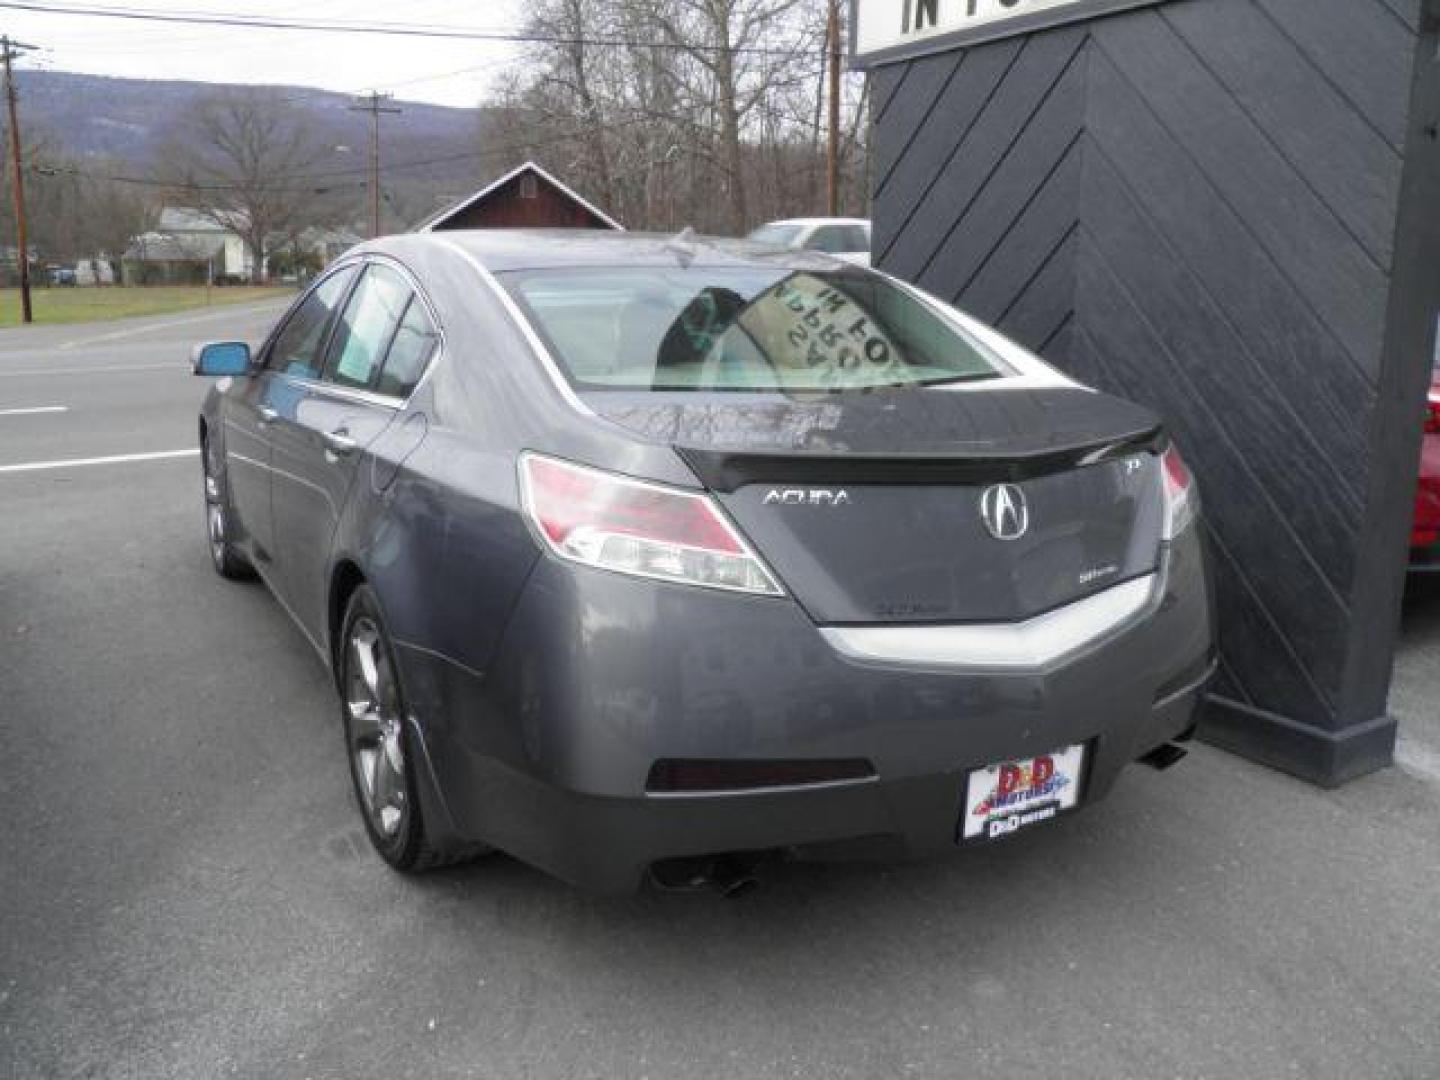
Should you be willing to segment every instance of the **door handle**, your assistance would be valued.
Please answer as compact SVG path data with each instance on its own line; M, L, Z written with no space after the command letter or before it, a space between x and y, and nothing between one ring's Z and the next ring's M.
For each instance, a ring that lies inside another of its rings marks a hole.
M322 437L328 449L335 454L340 455L348 454L356 450L360 444L349 434L348 428L343 427L324 433Z
M266 406L260 406L258 409L259 422L260 426L267 426L278 418L279 414L276 409Z

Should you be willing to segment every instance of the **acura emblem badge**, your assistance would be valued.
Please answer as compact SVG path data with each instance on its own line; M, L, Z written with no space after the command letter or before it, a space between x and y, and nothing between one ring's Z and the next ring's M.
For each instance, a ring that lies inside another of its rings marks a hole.
M999 484L987 488L980 499L980 516L988 532L997 540L1015 540L1024 536L1028 529L1028 508L1024 494L1017 486L1009 484Z

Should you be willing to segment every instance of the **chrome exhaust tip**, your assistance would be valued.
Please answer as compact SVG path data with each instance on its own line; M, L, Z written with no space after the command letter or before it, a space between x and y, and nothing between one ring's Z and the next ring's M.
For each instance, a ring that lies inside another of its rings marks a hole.
M737 899L759 888L759 880L755 872L764 855L748 853L727 853L716 855L682 857L660 860L650 865L649 878L653 885L664 892L689 892L712 891L727 899Z

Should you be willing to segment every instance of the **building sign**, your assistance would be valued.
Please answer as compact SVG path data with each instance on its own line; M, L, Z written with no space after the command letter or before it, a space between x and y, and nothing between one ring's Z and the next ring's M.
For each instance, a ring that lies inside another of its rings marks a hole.
M1154 3L1161 0L852 0L851 41L853 65L862 68L923 54L982 42Z

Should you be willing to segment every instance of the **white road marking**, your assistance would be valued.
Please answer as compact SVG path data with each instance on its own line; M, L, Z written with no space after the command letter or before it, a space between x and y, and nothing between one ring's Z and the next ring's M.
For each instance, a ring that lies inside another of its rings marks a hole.
M249 314L257 314L268 306L275 306L292 301L294 296L283 296L225 305L219 310L212 309L199 315L181 318L171 318L137 327L131 327L94 336L62 342L54 347L60 350L69 350L82 346L119 340L165 331L173 327L199 324Z
M39 406L24 408L0 409L0 417L29 415L53 413L63 413L68 411L69 406Z
M174 362L170 363L152 363L148 364L78 367L57 366L48 368L36 368L12 370L0 370L0 377L26 377L56 375L83 375L168 370L189 374L189 364Z
M159 460L196 456L200 453L198 447L189 449L117 455L87 458L58 460L7 465L0 465L0 474L25 472Z

